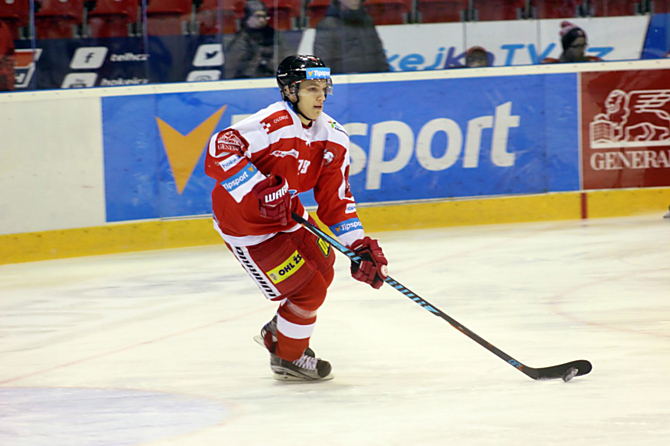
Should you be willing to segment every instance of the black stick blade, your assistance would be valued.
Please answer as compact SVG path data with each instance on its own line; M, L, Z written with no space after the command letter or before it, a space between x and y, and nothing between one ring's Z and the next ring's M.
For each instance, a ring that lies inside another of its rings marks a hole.
M536 380L555 379L563 378L566 373L572 368L574 368L578 370L575 376L581 376L590 373L592 369L592 364L586 360L578 360L567 363L550 367L526 370L527 374L532 378Z

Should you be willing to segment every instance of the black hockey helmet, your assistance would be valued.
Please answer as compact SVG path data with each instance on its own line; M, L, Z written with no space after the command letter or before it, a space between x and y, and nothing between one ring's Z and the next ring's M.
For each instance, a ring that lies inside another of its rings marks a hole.
M288 100L284 91L284 87L296 85L305 80L310 80L325 79L327 82L327 94L332 94L332 81L330 75L330 70L319 57L311 55L299 55L297 56L288 56L279 64L276 77L279 86L282 92L282 96L284 100ZM297 89L293 92L297 95Z

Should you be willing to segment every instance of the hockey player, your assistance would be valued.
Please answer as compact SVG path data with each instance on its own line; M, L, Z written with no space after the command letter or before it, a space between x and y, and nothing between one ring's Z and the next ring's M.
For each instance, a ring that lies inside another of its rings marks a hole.
M377 241L365 236L348 183L349 165L349 139L345 130L322 110L328 94L332 94L330 71L317 56L287 56L277 69L277 80L283 99L216 134L209 141L205 171L218 182L212 192L214 225L228 247L267 298L280 303L276 315L261 329L261 340L270 353L270 365L275 378L289 380L327 380L333 377L330 363L317 357L308 345L316 322L317 311L326 298L327 289L333 280L335 255L328 244L321 241L291 218L292 211L310 220L297 194L313 189L318 206L317 215L340 240L365 260L359 265L351 264L352 277L379 289L387 276L387 261Z

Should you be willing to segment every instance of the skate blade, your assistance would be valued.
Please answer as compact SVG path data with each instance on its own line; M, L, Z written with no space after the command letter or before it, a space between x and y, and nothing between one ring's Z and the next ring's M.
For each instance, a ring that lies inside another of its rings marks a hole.
M281 372L273 372L274 379L279 381L286 382L303 382L307 383L314 382L318 382L332 380L335 376L331 373L323 378L316 379L300 376L294 375L289 373Z
M253 337L253 339L257 344L266 349L267 349L266 347L263 338L259 335L257 335Z

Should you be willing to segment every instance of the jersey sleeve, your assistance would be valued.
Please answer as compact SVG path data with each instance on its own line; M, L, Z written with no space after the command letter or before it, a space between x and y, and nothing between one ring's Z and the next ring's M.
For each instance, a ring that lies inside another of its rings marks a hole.
M249 145L247 141L237 129L229 128L214 135L209 141L205 165L205 171L207 175L215 179L230 195L239 205L250 193L253 187L266 177L253 165L247 156Z
M350 246L355 241L364 237L364 230L356 211L356 203L349 186L349 160L348 137L338 138L334 141L329 141L326 146L321 174L314 189L314 195L318 205L317 214L319 218L345 245Z

